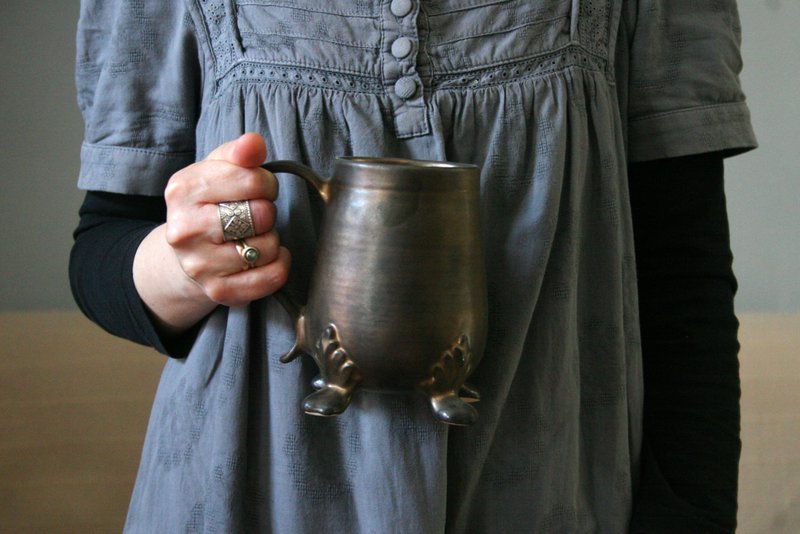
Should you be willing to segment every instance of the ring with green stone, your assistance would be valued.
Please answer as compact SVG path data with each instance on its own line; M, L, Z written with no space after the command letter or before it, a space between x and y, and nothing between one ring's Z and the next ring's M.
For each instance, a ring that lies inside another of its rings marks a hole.
M244 269L246 270L255 266L256 261L260 258L260 252L257 248L247 244L244 239L236 240L236 246L239 253L245 263Z

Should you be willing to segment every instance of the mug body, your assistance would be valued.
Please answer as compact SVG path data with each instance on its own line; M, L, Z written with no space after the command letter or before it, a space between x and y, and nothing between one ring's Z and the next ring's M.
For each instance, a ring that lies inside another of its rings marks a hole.
M305 331L311 343L334 324L338 343L358 370L361 387L388 389L421 387L430 378L434 368L455 344L468 342L464 374L469 375L483 352L486 335L486 294L485 263L479 197L479 170L474 165L381 158L339 158L328 184L328 195L305 314ZM324 347L317 341L311 351L325 376Z

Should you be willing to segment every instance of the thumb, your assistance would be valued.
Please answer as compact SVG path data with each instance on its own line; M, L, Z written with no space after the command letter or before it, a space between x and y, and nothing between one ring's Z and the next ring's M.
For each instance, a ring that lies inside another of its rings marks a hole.
M266 144L264 138L258 133L251 132L245 134L234 140L224 143L213 150L205 159L208 160L224 160L239 166L250 168L260 166L266 159Z

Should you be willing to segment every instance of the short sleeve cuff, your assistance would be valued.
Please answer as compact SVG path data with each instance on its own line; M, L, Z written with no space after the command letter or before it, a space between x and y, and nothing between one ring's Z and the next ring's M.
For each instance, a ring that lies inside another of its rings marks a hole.
M749 110L744 102L705 106L636 118L629 120L629 161L644 161L712 152L724 151L731 154L743 152L755 148L757 143L751 124Z
M145 149L83 143L81 150L81 168L78 180L78 187L84 190L101 191L115 193L154 196L162 195L167 182L173 173L195 162L195 152L168 153Z

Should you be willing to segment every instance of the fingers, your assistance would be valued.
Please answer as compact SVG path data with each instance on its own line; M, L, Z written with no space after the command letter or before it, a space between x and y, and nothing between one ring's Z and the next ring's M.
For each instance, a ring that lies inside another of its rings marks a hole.
M258 249L259 257L251 267L242 257L239 248L232 242L195 248L192 253L183 255L181 265L185 274L201 287L208 297L216 303L231 306L255 300L272 294L283 286L287 279L291 261L289 251L280 245L279 238L276 232L272 232L246 240L247 245Z
M257 134L246 134L238 139L222 145L210 154L208 158L187 167L173 175L166 187L165 196L168 209L168 241L175 246L200 238L204 238L218 244L224 241L219 209L219 203L237 201L249 201L254 233L261 234L271 230L275 222L275 207L272 203L278 196L278 182L272 174L258 166L251 168L241 166L242 163L249 164L262 161L265 154L265 145L262 137ZM231 158L233 162L214 158Z
M275 176L260 167L266 157L266 146L261 135L250 133L220 146L209 154L207 158L175 173L170 180L165 191L167 207L166 239L176 254L185 274L201 287L208 297L216 303L231 306L241 304L272 294L286 282L291 258L287 250L280 246L278 235L274 230L276 210L273 202L279 193ZM234 242L225 242L222 221L248 223L246 211L237 211L230 208L221 216L219 203L248 200L254 235L245 239L248 245L257 248L260 254L252 266L243 259Z
M226 242L219 206L215 204L206 204L187 208L169 205L167 214L166 237L167 242L176 250L196 248L204 244L213 245L219 245ZM253 234L257 236L269 232L275 227L276 209L272 202L264 200L252 200L250 204L250 210L253 223Z
M278 247L274 260L263 265L259 265L254 268L239 271L234 274L222 277L214 277L204 286L204 290L210 299L219 304L230 306L236 306L271 295L285 285L291 265L291 255L285 247ZM234 244L228 244L229 247L235 249ZM238 258L240 266L243 259Z
M206 160L219 160L226 161L238 166L250 168L260 166L266 159L266 144L262 136L256 133L246 133L236 139L223 144L212 151L206 158Z
M266 233L270 231L274 228L276 221L276 207L273 202L259 199L249 201L255 233L257 235ZM220 232L223 231L220 224ZM222 239L222 234L218 234Z
M246 168L222 160L205 160L186 167L171 177L165 191L165 198L168 204L177 202L201 204L206 203L215 204L220 202L261 198L274 201L278 194L278 182L273 174L260 167Z
M173 248L180 252L181 262L184 271L190 278L202 284L214 277L224 277L234 275L251 268L241 255L237 242L226 242L219 244L213 244L206 241L197 240L188 247L172 244ZM257 248L260 257L254 262L253 268L262 267L276 260L279 254L280 243L277 231L272 231L246 239L247 246Z
M203 231L206 236L214 243L219 244L242 236L229 234L226 236L224 226L230 225L233 218L222 213L230 212L232 204L231 203L208 205L203 211L202 224L196 220L191 222L195 228ZM273 202L261 199L257 199L248 201L250 216L252 223L252 235L264 234L272 230L275 226L277 209ZM247 217L239 217L236 224ZM238 208L243 214L246 210ZM248 234L242 237L248 238Z
M266 160L266 144L263 137L256 133L246 133L238 138L223 144L216 148L202 161L196 163L176 173L169 182L165 194L168 204L171 199L184 199L198 203L217 203L226 201L264 198L274 201L278 193L277 181L273 175L259 166Z
M218 261L217 268L221 270L220 275L226 275L235 274L250 268L257 268L270 264L278 258L280 246L280 241L276 230L244 240L247 246L256 248L260 256L252 264L248 264L242 255L243 244L237 242L227 243L221 247L225 252L218 254Z

